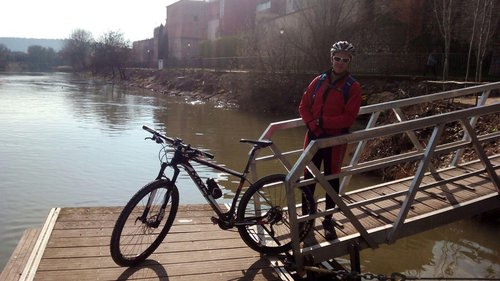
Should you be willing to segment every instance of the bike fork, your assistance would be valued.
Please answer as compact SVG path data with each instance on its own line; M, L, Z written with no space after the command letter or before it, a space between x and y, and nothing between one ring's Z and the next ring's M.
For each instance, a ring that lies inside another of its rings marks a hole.
M165 194L164 199L158 214L152 226L157 227L160 223L163 218L165 211L167 205L172 191L173 185L180 171L177 167L174 167L174 176L172 181L166 180L168 181L167 186L167 191ZM156 190L153 190L149 196L148 201L142 215L137 219L144 223L148 223L147 218L152 205L156 196ZM162 163L159 174L156 179L157 180L163 179L162 178L165 170L168 165L167 163Z

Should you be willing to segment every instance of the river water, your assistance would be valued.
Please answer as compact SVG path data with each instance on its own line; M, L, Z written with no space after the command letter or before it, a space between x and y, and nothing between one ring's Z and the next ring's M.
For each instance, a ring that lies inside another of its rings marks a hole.
M143 140L148 134L140 128L144 124L165 131L169 136L180 137L194 146L201 147L216 155L216 161L236 170L244 168L249 147L237 142L241 138L258 138L269 123L287 118L246 113L235 109L219 107L215 104L190 101L180 97L159 96L144 90L115 86L100 80L84 79L65 73L37 74L0 74L0 205L2 212L0 219L0 268L3 268L25 229L42 226L50 208L60 207L124 205L137 189L155 177L159 167L158 152L160 147L153 142ZM395 244L361 252L363 271L381 274L396 272L427 277L500 277L500 223L464 220L397 241ZM293 129L277 137L281 148L301 147L303 131ZM200 166L201 176L217 178L224 187L224 200L230 200L234 186L231 179ZM206 203L198 191L189 187L180 189L181 204ZM351 184L361 186L371 179L357 179ZM178 186L186 185L189 181L183 176Z

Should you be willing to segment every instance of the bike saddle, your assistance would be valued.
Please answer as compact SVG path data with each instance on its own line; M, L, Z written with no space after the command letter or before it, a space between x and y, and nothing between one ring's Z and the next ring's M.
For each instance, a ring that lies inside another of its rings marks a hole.
M269 146L273 144L274 143L270 140L255 140L245 139L241 139L240 142L243 143L248 143L253 144L259 148L264 148Z

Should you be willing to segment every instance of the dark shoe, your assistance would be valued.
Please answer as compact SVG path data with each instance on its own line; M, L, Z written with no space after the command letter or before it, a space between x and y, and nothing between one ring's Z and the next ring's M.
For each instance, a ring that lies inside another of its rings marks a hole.
M331 219L326 219L322 221L323 229L324 227L325 237L327 241L328 239L328 241L337 239L337 236L335 230L333 226L333 223Z

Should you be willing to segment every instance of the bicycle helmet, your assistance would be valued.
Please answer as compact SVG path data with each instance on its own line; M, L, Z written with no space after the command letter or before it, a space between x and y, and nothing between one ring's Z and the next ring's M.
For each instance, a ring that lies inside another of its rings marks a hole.
M331 54L332 56L336 53L340 51L344 51L348 53L350 56L352 58L354 54L354 46L350 43L346 41L339 41L335 43L334 43L331 48Z

